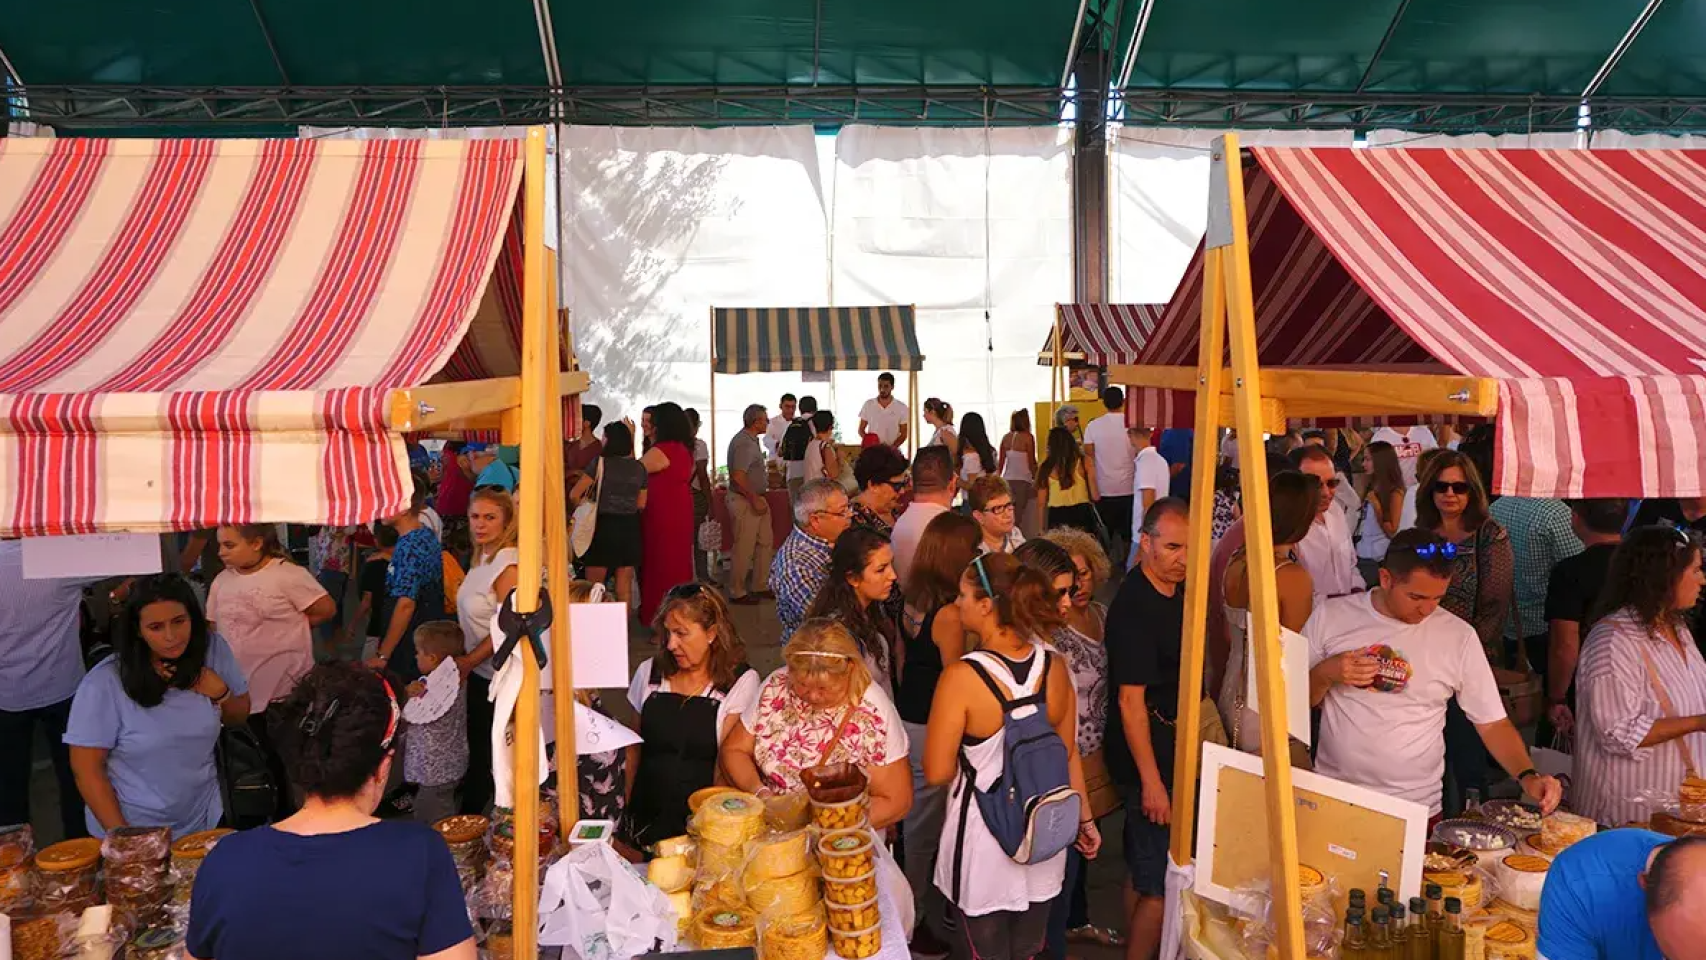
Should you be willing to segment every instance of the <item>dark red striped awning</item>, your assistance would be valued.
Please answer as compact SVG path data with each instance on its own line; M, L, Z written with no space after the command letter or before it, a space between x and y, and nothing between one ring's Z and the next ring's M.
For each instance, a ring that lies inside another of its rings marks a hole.
M1419 372L1442 369L1500 380L1499 447L1493 484L1499 493L1534 496L1693 496L1702 494L1702 423L1706 423L1706 151L1259 149L1245 176L1259 357L1264 366L1414 365ZM1196 364L1204 256L1201 247L1140 358L1158 366ZM1139 389L1133 415L1157 423L1189 425L1189 398Z
M1135 363L1149 337L1154 331L1166 308L1164 304L1074 304L1057 304L1063 350L1068 359L1080 360L1094 366ZM1039 353L1039 364L1052 364L1054 351L1054 332L1052 328Z
M37 535L117 530L169 530L245 521L362 522L398 512L406 500L407 462L400 439L387 432L386 392L436 379L471 379L518 371L521 145L514 141L415 141L2 139L0 143L0 470L0 533Z

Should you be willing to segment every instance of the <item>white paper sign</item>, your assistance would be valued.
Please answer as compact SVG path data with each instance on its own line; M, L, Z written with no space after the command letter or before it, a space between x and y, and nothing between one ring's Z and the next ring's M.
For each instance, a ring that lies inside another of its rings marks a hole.
M1282 648L1281 667L1286 696L1288 734L1307 746L1311 744L1311 720L1309 698L1309 651L1307 638L1281 626L1279 641ZM1257 672L1254 655L1254 641L1250 617L1246 613L1246 635L1251 637L1251 657L1245 665L1246 687L1245 702L1249 709L1259 717L1260 711L1257 689Z
M621 603L576 603L567 605L572 645L573 680L576 689L626 688L631 678L629 658L628 606Z
M160 537L153 534L104 533L98 534L46 537L30 537L22 539L22 557L24 578L29 580L94 578L161 573L163 568Z
M608 752L641 742L641 737L622 724L591 709L576 701L575 709L576 755L587 755Z

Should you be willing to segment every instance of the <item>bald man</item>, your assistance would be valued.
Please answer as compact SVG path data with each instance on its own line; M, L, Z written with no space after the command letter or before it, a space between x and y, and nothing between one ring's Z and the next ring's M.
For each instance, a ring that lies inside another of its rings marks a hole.
M1647 830L1621 829L1604 832L1572 845L1556 859L1545 883L1539 917L1538 956L1543 960L1706 960L1706 838L1693 837L1676 840Z

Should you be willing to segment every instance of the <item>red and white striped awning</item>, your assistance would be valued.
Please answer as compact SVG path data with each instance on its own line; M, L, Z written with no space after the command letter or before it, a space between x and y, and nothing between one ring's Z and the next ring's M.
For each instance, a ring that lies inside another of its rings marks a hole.
M518 368L521 146L513 141L3 140L0 147L0 534L46 535L111 530L160 531L250 521L357 523L395 514L407 503L407 457L387 424L387 391L430 381L514 374Z
M1068 359L1082 361L1094 366L1135 363L1149 337L1155 329L1165 310L1165 304L1087 304L1057 304L1064 352ZM1046 365L1053 363L1055 331L1052 327L1039 353L1039 363Z
M1499 493L1534 496L1700 496L1706 416L1706 152L1422 149L1257 149L1245 176L1259 357L1264 366L1413 366L1419 372L1445 370L1501 380L1494 487ZM1195 365L1200 319L1203 256L1201 247L1139 361L1146 364ZM1133 415L1157 424L1189 425L1191 395L1139 389Z

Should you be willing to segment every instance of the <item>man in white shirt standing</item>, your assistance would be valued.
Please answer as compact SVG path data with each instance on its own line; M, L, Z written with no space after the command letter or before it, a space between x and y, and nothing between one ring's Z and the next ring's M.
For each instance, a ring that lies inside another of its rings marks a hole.
M875 434L881 443L899 449L905 446L910 430L909 411L906 405L892 396L895 380L893 373L885 372L878 377L878 396L865 402L861 409L858 431L861 439L867 434Z
M925 529L931 520L949 510L959 487L951 456L945 446L932 446L919 449L912 465L913 500L896 520L891 536L894 569L901 583L905 583L911 563Z
M1335 496L1342 481L1329 454L1323 447L1306 445L1294 450L1289 457L1294 468L1320 479L1322 495L1316 518L1309 532L1296 548L1299 563L1312 575L1316 595L1331 598L1362 591L1364 584L1357 569L1355 553L1346 519L1341 511L1335 508Z
M1103 390L1101 398L1107 412L1084 427L1083 449L1095 472L1099 497L1095 506L1111 538L1123 536L1132 528L1134 508L1133 498L1134 458L1125 422L1123 390L1116 386L1110 386ZM1113 556L1122 556L1126 551L1111 551Z
M1521 734L1506 715L1492 672L1473 627L1438 606L1450 585L1455 552L1452 544L1414 527L1394 535L1380 570L1380 587L1368 593L1329 600L1316 608L1302 630L1309 642L1311 704L1322 708L1316 772L1425 806L1433 817L1442 811L1442 781L1445 769L1445 716L1448 701L1455 697L1477 730L1490 754L1548 814L1562 798L1559 781L1536 772Z
M1437 438L1427 426L1415 425L1401 428L1381 427L1371 435L1370 442L1385 441L1392 445L1398 458L1406 487L1415 487L1417 472L1417 460L1424 451L1438 448Z
M1129 443L1137 452L1133 462L1134 481L1133 518L1131 528L1131 541L1133 554L1140 535L1142 520L1154 502L1168 496L1172 479L1170 466L1152 442L1153 428L1145 426L1131 427L1128 432ZM1128 567L1135 563L1135 559L1128 557Z
M779 413L768 421L763 442L768 459L777 460L782 458L782 445L784 436L788 427L793 421L796 415L797 399L793 393L784 393L779 400Z

